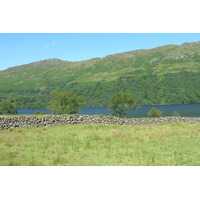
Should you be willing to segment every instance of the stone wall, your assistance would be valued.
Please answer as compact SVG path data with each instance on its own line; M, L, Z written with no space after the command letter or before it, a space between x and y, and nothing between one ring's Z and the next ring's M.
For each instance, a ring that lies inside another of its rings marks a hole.
M181 122L200 123L200 118L190 117L172 117L150 118L119 118L111 116L97 115L53 115L51 116L40 116L42 117L36 116L24 117L20 116L18 117L0 117L0 129L18 128L29 127L51 126L69 124L106 124L127 125L143 125L158 124L162 123Z

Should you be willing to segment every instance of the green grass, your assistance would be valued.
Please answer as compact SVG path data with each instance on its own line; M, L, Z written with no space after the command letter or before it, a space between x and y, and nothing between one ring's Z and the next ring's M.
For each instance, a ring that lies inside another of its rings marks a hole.
M59 165L63 166L67 165L72 166L152 166L186 166L184 165L196 166L200 166L200 124L180 123L167 124L144 126L128 126L106 125L69 125L49 127L14 129L4 130L0 130L0 165L7 166L15 166L20 165L27 166L52 166Z

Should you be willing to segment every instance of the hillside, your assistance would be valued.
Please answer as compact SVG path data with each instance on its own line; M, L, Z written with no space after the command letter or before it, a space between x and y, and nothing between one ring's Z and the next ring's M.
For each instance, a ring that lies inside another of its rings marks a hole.
M9 97L17 104L18 108L24 109L37 108L46 108L49 100L49 95L52 90L73 90L76 94L84 96L87 106L107 106L113 93L120 91L128 91L132 93L141 105L153 104L200 103L200 42L193 43L185 43L181 45L168 45L150 49L144 49L109 55L103 58L96 58L79 62L70 62L57 59L50 59L10 68L0 72L0 101L5 98Z

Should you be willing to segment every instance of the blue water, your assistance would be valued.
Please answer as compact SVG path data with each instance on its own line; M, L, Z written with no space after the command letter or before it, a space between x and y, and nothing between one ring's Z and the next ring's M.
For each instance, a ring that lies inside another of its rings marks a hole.
M163 116L172 116L174 111L180 112L181 116L192 117L200 117L200 104L175 104L173 105L158 105L148 106L144 106L137 108L134 110L130 110L128 113L128 118L135 117L137 118L142 117L147 117L147 114L149 110L153 107L154 107L162 111L163 112ZM78 114L85 115L93 115L100 114L107 115L111 115L111 111L106 107L85 107L81 109L80 110ZM31 109L27 110L18 110L18 114L23 115L29 115L33 114L37 111L44 112L48 114L51 114L51 111L46 109Z

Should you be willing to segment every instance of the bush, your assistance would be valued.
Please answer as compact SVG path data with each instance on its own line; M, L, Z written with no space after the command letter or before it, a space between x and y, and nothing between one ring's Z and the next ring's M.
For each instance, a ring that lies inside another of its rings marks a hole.
M1 106L0 109L0 115L3 113L2 110Z
M177 111L176 110L172 113L173 115L173 116L177 117L182 115Z
M147 115L150 117L161 117L162 116L162 112L160 110L153 107L152 109L151 107L151 109L148 113Z

